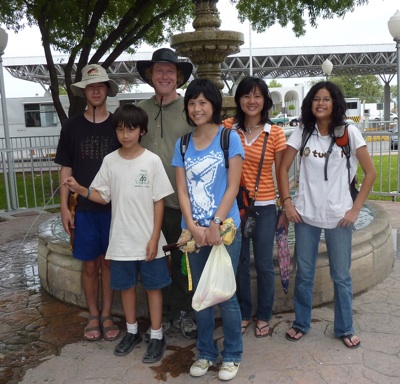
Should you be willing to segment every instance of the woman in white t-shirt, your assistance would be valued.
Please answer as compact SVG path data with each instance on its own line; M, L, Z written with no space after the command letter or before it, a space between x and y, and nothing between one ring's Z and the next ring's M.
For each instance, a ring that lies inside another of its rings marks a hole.
M306 96L301 107L302 123L292 134L287 143L287 148L279 170L282 194L281 199L287 218L295 227L297 269L294 292L295 320L285 336L288 341L297 341L310 330L312 306L312 294L321 232L324 230L329 259L330 273L334 286L334 334L343 341L344 345L349 348L358 348L361 342L353 327L352 306L352 285L350 272L352 245L352 228L373 184L376 174L375 169L360 131L353 125L347 125L348 141L350 148L350 157L348 162L341 146L337 145L334 138L335 128L345 124L346 103L343 94L338 86L331 82L323 81L314 85ZM298 189L292 202L289 189L289 169L299 149L301 153ZM365 175L358 195L353 203L349 186L356 173L359 161Z

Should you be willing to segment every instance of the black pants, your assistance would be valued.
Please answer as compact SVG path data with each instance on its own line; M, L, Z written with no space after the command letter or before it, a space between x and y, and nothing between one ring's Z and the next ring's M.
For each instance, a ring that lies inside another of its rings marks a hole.
M181 267L181 262L183 254L180 250L171 251L171 254L168 259L172 282L169 286L162 289L163 299L163 321L171 320L171 321L179 319L181 310L190 311L192 310L191 303L192 301L193 291L189 292L188 289L188 279L186 275L182 274ZM165 207L162 227L162 231L168 244L176 242L181 234L181 219L182 215L180 209Z

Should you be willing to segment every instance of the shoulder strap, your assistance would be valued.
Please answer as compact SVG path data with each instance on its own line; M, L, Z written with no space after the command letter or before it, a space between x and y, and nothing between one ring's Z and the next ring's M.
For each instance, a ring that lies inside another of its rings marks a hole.
M299 151L300 155L300 159L303 155L304 149L306 144L310 138L312 134L315 129L315 126L311 131L307 132L304 128L303 130L302 137L302 141L301 146Z
M190 132L181 137L180 142L180 150L182 158L182 161L184 161L185 153L187 149L190 139L192 133Z
M227 128L222 128L222 130L220 138L220 145L222 150L224 154L225 164L225 166L228 170L229 166L229 144L231 129ZM180 149L183 162L184 160L185 155L191 136L192 132L190 132L181 137L180 144Z
M266 148L269 134L268 132L265 132L265 136L264 139L262 152L260 160L258 172L254 190L254 192L253 205L256 200L256 198L258 191L258 187L261 175L262 168L265 155Z
M224 154L225 164L225 166L228 170L229 166L229 144L231 129L223 127L222 130L220 138L220 145L222 150Z

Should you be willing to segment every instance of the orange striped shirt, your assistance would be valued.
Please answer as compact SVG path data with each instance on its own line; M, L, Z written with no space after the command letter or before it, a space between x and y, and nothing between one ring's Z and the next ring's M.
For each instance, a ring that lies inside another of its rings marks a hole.
M286 149L286 137L282 128L276 125L265 124L264 130L254 142L250 145L245 143L245 136L243 130L237 130L241 139L245 152L245 159L242 168L242 183L250 192L250 197L254 197L254 190L257 177L265 133L269 131L269 135L260 179L258 188L257 201L270 201L276 199L276 189L274 181L273 172L274 157L275 153ZM229 127L230 123L224 121L224 125Z

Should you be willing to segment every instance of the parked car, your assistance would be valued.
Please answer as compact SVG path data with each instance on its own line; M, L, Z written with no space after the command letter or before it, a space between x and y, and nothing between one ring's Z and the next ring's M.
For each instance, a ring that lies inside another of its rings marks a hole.
M279 114L272 118L271 119L272 122L277 125L281 127L289 123L289 119L285 114L281 113L279 113Z
M279 113L279 114L272 118L271 119L272 122L277 125L282 127L288 124L291 126L296 126L298 123L300 119L298 116L289 116L282 114L284 113Z
M369 118L369 120L373 120L378 121L384 120L384 116L376 115L371 115ZM393 121L397 121L398 119L398 115L393 113L390 113L390 120Z
M393 134L390 139L391 143L391 149L393 150L397 150L398 148L398 135L397 137L398 131L398 127L395 127L393 131Z

